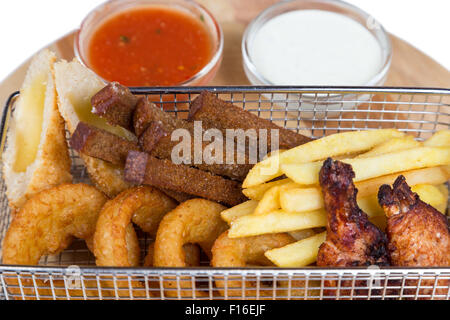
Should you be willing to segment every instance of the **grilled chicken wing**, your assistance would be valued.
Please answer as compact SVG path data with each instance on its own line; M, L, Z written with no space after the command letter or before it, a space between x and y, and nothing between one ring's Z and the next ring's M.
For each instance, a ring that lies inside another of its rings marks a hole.
M447 218L433 207L420 200L419 196L411 191L403 176L399 176L394 183L393 189L388 185L383 185L380 189L378 195L378 199L388 219L387 225L388 247L391 263L395 266L412 266L416 267L437 266L450 266L450 227ZM421 289L406 289L404 294L411 294L428 295L433 292L434 280L422 280L420 286L431 286L431 288ZM450 288L450 280L439 281L438 286L445 286L435 291L435 294L447 295ZM407 286L416 286L419 282L415 280L411 280L407 282Z
M369 221L367 215L358 206L356 200L357 191L352 180L355 175L350 165L337 161L333 161L329 158L325 161L321 170L319 179L324 198L325 208L328 214L327 237L326 241L319 248L317 266L335 266L348 267L353 266L388 265L389 261L386 248L387 240L385 234ZM342 281L341 288L351 287L351 281ZM329 287L336 287L336 281L326 281L325 285ZM342 290L338 293L342 296L351 294L349 289ZM356 290L355 295L367 295L367 290ZM336 295L336 290L325 290L325 295ZM361 283L357 281L356 286L367 286L367 283Z

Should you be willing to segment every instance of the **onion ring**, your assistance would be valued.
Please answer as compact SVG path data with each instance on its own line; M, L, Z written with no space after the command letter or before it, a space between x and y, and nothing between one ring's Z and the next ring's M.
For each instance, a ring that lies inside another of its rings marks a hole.
M200 263L200 250L198 246L194 244L184 244L183 249L185 254L185 258L187 267L194 267L199 265ZM155 242L151 242L148 248L146 257L145 257L143 266L148 267L153 267L154 265L154 246Z
M212 267L243 268L256 265L261 266L274 266L263 254L268 250L285 246L296 241L293 237L286 233L270 234L241 238L229 238L227 230L216 240L212 249L213 256L211 261ZM241 276L234 277L230 276L227 281L216 277L215 283L221 295L233 299L240 299L257 298L257 281L248 280L243 281ZM279 281L276 291L274 286L261 285L259 289L259 296L269 298L286 297L288 292L285 288L289 285L288 281ZM290 283L294 287L299 287L304 286L303 281L294 280ZM293 289L291 292L295 296L304 294L304 290Z
M155 234L161 220L165 214L175 208L177 203L160 191L148 186L141 186L126 190L121 193L115 198L106 203L100 213L93 242L94 252L97 266L132 267L140 266L140 250L138 238L134 229L133 222L140 227L143 231L151 234ZM108 280L102 281L103 294L107 296L118 296L122 298L142 297L146 297L146 291L144 285L141 281L131 280L127 277L123 277L117 276L114 281ZM154 296L154 291L150 291L150 295Z
M85 184L64 184L54 188L44 191L31 198L15 216L5 236L3 247L3 264L32 265L37 265L42 256L59 253L70 245L74 237L86 240L94 235L98 215L107 198L99 191L93 187Z
M159 267L187 267L186 259L186 255L183 249L184 245L190 243L198 244L209 257L211 257L211 249L217 237L228 228L227 224L221 219L220 212L226 208L214 202L202 199L193 199L183 203L164 217L160 224L156 237L154 253L154 266ZM206 293L198 290L194 290L190 278L182 277L177 280L173 280L175 276L168 276L163 283L168 296L173 297L181 296L186 298L198 296L205 296ZM181 288L186 290L174 290L174 288Z
M40 192L28 200L15 216L6 234L3 245L2 264L27 265L37 265L41 257L45 255L56 254L64 250L71 244L74 237L86 240L91 239L94 233L98 216L103 205L107 200L105 195L93 187L85 184L65 184ZM37 293L34 288L23 288L24 295L52 296L52 292L42 280L36 280ZM32 279L22 279L22 286L33 287ZM8 279L8 285L18 285L18 279ZM16 288L8 288L12 294L20 294L20 290ZM56 289L56 294L65 294L65 290ZM79 291L69 290L71 294L79 296Z
M139 265L140 257L140 252L137 237L132 225L132 221L136 221L139 227L146 231L151 231L156 230L162 217L168 212L176 207L176 202L161 192L148 186L141 186L124 191L115 198L107 202L100 213L94 237L94 252L97 266L131 267Z

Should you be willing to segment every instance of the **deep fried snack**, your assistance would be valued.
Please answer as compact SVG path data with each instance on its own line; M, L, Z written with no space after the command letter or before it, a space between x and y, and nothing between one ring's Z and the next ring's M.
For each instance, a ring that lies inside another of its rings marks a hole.
M198 245L194 244L186 244L182 247L185 254L186 267L195 267L200 265L200 249ZM150 277L148 282L149 292L152 296L161 298L162 294L161 293L160 278L155 276L156 277ZM144 259L143 266L146 267L154 267L154 251L155 242L151 242L147 249L147 253ZM138 285L141 286L141 284Z
M3 245L3 254L2 263L14 265L37 265L42 256L56 254L62 251L69 246L74 238L88 240L94 235L97 219L100 211L107 198L99 191L93 187L85 184L64 184L53 188L40 192L27 201L14 218L6 234ZM40 280L36 280L37 293L34 289L24 289L24 295L52 296L47 284ZM22 279L22 285L33 286L32 279ZM7 285L17 285L17 279L9 279ZM19 294L19 288L7 288L13 294ZM72 289L71 293L78 295Z
M70 140L70 144L73 149L81 153L110 162L115 165L124 165L129 151L134 150L136 151L140 149L137 144L133 142L115 135L111 133L83 122L79 122L75 131Z
M325 208L328 215L327 234L326 241L320 246L317 259L317 265L327 267L348 267L378 265L385 266L389 264L389 259L386 248L387 242L385 234L369 221L368 215L359 208L356 200L357 192L352 180L355 175L350 165L328 158L320 171L320 183L323 194ZM351 294L350 289L343 289L339 292L335 289L328 289L323 293L328 296L345 295ZM325 280L325 287L337 287L337 280ZM367 289L355 290L355 295L367 295ZM351 285L351 281L343 281L341 287L347 287Z
M94 233L98 215L107 198L94 187L83 184L64 184L42 192L29 199L13 220L6 234L3 245L3 264L37 265L41 256L59 253L70 245L74 237L82 239L89 239Z
M159 188L159 190L160 190L170 197L174 199L178 202L181 203L191 199L195 198L195 196L187 194L188 193L177 192L169 190L163 188Z
M173 191L185 193L193 195L232 206L236 205L247 200L241 191L240 183L234 181L183 165L177 165L168 160L161 160L153 157L146 153L131 151L128 155L125 167L125 180L136 184L144 184Z
M399 176L395 182L392 189L389 185L383 185L380 189L378 195L379 203L383 208L388 219L387 226L388 246L391 262L394 266L413 267L434 267L441 266L446 267L450 266L450 227L447 217L431 206L420 200L419 196L411 191L403 176ZM412 289L405 289L405 294L432 295L435 280L423 280L420 286L428 286L432 288ZM450 280L437 281L437 286L447 286L443 289L436 289L435 295L447 295ZM407 286L417 286L418 280L407 280Z
M226 231L216 240L212 249L212 258L211 263L213 267L225 267L242 268L255 265L264 266L274 266L265 256L264 253L268 250L283 247L296 241L295 239L286 233L271 234L235 239L228 237L228 231ZM256 279L243 281L241 276L230 276L227 281L217 278L215 281L221 295L226 296L232 299L257 298L257 296L264 298L274 298L287 297L288 293L287 286L287 281L278 281L275 292L274 285L267 286L262 285L257 293L257 283ZM304 287L304 282L295 280L291 285L291 296L296 297L304 297L304 289L293 289L296 287Z
M3 177L6 187L6 195L13 214L30 198L42 190L49 189L60 184L72 182L72 177L70 172L71 162L66 141L64 121L58 111L53 66L57 56L48 50L43 50L33 58L26 74L24 82L20 91L20 96L14 104L14 111L9 122L5 150L2 154L2 161Z
M183 245L190 243L198 244L207 255L211 258L211 249L218 236L227 229L227 224L221 219L220 212L226 208L214 202L202 199L194 199L181 204L177 208L166 215L161 222L156 236L154 256L154 267L187 267L186 256ZM182 276L178 282L173 276L167 276L164 282L166 290L166 295L173 297L179 296L187 298L197 296L206 296L205 292L193 289L190 279ZM183 289L179 291L175 289L179 287Z
M91 98L92 109L92 113L96 114L106 119L109 124L114 125L121 126L129 130L132 130L133 124L133 114L137 104L138 98L132 94L128 88L116 82L110 83Z
M183 248L185 255L186 267L195 267L200 265L200 249L197 244L192 244L188 243L183 246ZM154 250L155 242L151 242L147 250L147 253L144 259L144 261L143 266L148 267L153 267L154 265Z
M80 154L80 157L83 161L87 169L88 174L90 179L98 189L106 194L109 198L113 198L121 192L133 186L123 179L124 170L123 166L114 165L103 160L89 156L84 154Z
M130 140L134 140L137 138L131 132L121 127L108 125L105 120L91 113L91 106L90 101L92 96L102 89L105 85L104 81L100 78L91 70L82 65L79 61L75 60L69 63L63 60L55 63L55 80L57 92L59 112L65 120L67 128L71 135L75 130L79 121L84 121ZM100 159L94 158L84 154L80 154L90 178L97 188L111 198L130 187L123 179L123 168L109 163Z
M124 267L137 266L139 263L139 250L132 250L139 247L137 237L131 224L132 221L139 226L143 231L151 234L155 234L159 224L164 215L171 210L176 207L176 203L160 191L147 186L141 186L124 191L114 199L107 202L100 213L94 237L94 254L96 258L96 264L99 266L107 266Z
M293 131L283 128L268 120L260 118L253 114L228 102L221 100L214 94L210 92L204 91L193 101L190 107L189 120L203 121L207 124L211 125L216 128L224 130L229 129L244 129L242 130L255 129L258 135L259 129L275 129L279 130L279 149L290 149L312 140L305 136L298 134ZM270 150L271 142L270 134L267 134L267 140L268 150Z
M130 267L137 267L140 263L140 250L138 238L134 228L133 223L140 227L144 232L154 235L164 215L171 210L176 207L176 202L158 190L152 188L147 186L141 186L124 191L115 198L107 202L100 213L94 237L94 252L97 266ZM125 277L117 277L115 282L107 280L102 281L102 294L109 296L113 293L123 298L140 297L146 296L145 286L142 282L135 280L130 280ZM127 288L131 290L114 290L116 287L122 289ZM150 291L148 294L155 295L155 291ZM151 256L144 259L150 261Z
M142 98L139 102L134 119L136 133L139 137L140 147L146 152L159 159L172 159L172 152L175 147L181 143L179 141L172 141L173 132L179 129L183 129L189 133L190 137L195 137L197 133L193 123L188 121L176 118L172 115L163 111L146 98ZM238 148L234 154L234 159L233 163L227 163L225 151L223 154L223 158L218 160L222 163L210 163L214 161L206 161L209 153L205 152L202 153L205 159L199 163L194 162L196 146L194 138L189 142L183 141L182 143L189 143L190 155L191 163L188 164L203 170L239 181L243 181L252 166L249 162L249 160L245 153L240 153ZM215 143L222 144L224 151L226 147L225 141L215 135ZM202 141L201 149L204 151L208 148L209 142ZM241 154L242 164L238 161Z

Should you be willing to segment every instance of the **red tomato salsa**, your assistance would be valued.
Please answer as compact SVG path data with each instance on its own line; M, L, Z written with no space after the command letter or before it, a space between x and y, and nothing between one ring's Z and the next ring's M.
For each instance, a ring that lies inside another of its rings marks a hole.
M116 81L128 86L167 86L179 84L189 79L201 70L211 59L213 51L211 37L203 22L202 16L197 18L189 14L175 9L155 7L126 10L105 21L93 34L89 44L88 53L88 58L91 68L104 79L110 81Z

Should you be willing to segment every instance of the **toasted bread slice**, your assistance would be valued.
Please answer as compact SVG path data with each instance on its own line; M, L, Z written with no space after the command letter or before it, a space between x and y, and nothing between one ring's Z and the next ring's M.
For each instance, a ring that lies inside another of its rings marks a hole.
M106 120L92 113L91 98L99 91L105 87L105 83L96 75L92 71L81 65L77 60L70 62L62 61L55 63L55 71L56 87L58 94L58 106L61 114L66 122L69 131L72 136L80 121L85 122L95 127L102 129L120 136L129 140L134 140L138 139L132 133L121 127L109 125ZM80 154L89 175L93 183L103 192L109 197L113 197L131 186L123 180L123 168L109 163L105 161L82 154Z
M7 189L6 193L11 207L14 211L20 208L28 198L41 191L63 183L72 182L70 167L71 163L66 140L64 122L58 110L53 67L56 57L54 53L44 50L35 56L28 70L10 122L10 126L7 136L7 145L3 155L3 173Z

